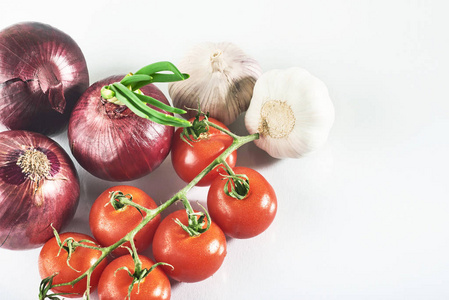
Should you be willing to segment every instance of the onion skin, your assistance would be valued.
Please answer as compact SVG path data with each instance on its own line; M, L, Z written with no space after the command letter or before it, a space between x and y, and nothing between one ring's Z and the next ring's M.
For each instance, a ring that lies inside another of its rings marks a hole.
M89 87L89 79L87 65L82 52L74 40L62 31L45 24L35 22L17 23L0 31L0 123L10 130L27 130L49 135L57 133L65 129L74 106L78 98Z
M16 250L36 248L42 245L49 239L53 237L53 231L50 225L59 231L73 218L79 201L80 190L79 179L74 165L70 158L60 145L46 136L34 132L18 131L5 131L0 133L0 245L4 248ZM22 172L22 168L17 163L21 154L32 148L45 154L50 164L49 176L40 180L38 185Z
M90 86L80 98L73 112L69 122L68 133L69 144L73 155L81 166L91 174L102 179L112 181L130 181L147 175L159 166L169 154L174 130L172 126L162 125L140 117L124 106L119 106L102 100L100 89L104 86L120 81L125 76L112 76L97 82ZM162 92L155 85L151 84L140 89L145 95L150 96L168 105L168 101Z

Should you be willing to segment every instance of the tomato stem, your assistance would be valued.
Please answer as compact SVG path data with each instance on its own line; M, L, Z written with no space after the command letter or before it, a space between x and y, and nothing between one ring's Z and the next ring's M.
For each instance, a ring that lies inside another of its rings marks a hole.
M225 170L228 174L233 176L234 174L235 176L235 173L231 166L227 163L226 159L223 159L222 162L223 165Z
M248 195L249 191L249 181L248 177L244 174L236 174L232 168L227 162L228 161L224 160L223 161L224 168L228 175L222 175L226 181L223 189L225 194L236 199L242 200Z
M142 263L137 252L137 249L135 245L134 238L133 238L129 241L131 245L132 255L135 267L134 272L139 278L142 272Z
M208 121L205 122L209 125L209 126L217 129L227 134L233 138L235 140L240 139L241 137L235 134L229 130L222 127L212 122Z
M110 203L116 211L117 210L121 209L126 206L125 205L121 200L121 199L126 198L130 200L132 200L132 195L128 194L126 195L124 194L120 191L115 191L110 193Z

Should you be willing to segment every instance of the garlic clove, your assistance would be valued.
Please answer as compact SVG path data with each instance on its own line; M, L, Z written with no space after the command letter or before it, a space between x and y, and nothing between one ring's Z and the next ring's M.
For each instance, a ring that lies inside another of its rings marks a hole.
M256 145L275 158L298 158L321 147L326 141L334 120L334 108L326 86L321 80L312 75L307 70L297 67L281 70L272 70L265 73L259 78L255 85L251 102L245 116L245 125L250 134L258 132L261 138L255 141Z
M199 44L192 48L182 60L177 65L181 72L190 74L190 79L169 84L169 93L175 107L186 109L187 107L188 113L183 117L190 118L195 116L199 104L202 111L210 113L210 116L215 118L227 125L231 124L241 113L247 110L251 99L255 83L262 73L261 67L256 60L246 55L244 51L232 43L225 42L219 43L208 42Z

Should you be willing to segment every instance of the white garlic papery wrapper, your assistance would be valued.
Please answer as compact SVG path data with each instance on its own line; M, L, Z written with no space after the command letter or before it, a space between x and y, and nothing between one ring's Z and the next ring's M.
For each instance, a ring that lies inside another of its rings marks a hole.
M255 83L262 73L261 67L257 61L247 55L238 47L234 44L225 42L219 43L208 42L197 45L176 65L181 72L191 75L189 79L169 84L168 90L174 106L183 109L187 108L188 112L182 117L189 118L193 117L197 114L198 104L202 112L210 112L210 117L217 119L227 125L231 124L241 113L247 110L251 99Z
M279 70L272 70L265 73L259 78L255 86L250 104L245 116L245 126L250 134L259 133L261 137L255 141L256 145L275 158L298 158L321 147L326 142L334 121L335 114L334 107L325 84L306 70L298 67Z

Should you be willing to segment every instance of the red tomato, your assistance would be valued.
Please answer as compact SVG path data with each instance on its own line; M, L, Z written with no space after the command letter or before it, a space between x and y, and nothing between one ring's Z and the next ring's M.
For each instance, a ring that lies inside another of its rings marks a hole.
M240 200L232 197L225 194L224 189L226 180L222 178L215 179L210 186L207 198L207 207L212 220L221 228L226 235L236 238L251 238L261 233L267 229L275 218L277 207L277 200L274 189L261 174L254 170L244 167L236 167L233 171L237 174L246 174L248 178L250 187L248 193L244 199Z
M152 198L140 189L132 186L122 185L107 188L96 200L91 209L89 217L89 222L92 233L101 245L108 246L113 244L122 238L130 231L138 225L146 214L142 211L142 215L135 207L127 206L117 210L110 204L110 194L114 191L121 191L124 195L128 194L132 195L132 201L140 205L150 209L158 208L156 204ZM134 242L138 251L142 251L150 246L156 229L159 224L161 219L159 214L135 235ZM119 247L112 253L115 255L121 255L130 253L125 247ZM123 245L130 247L129 241Z
M39 273L42 279L46 278L58 273L53 279L53 285L57 284L70 282L77 278L91 267L98 259L101 255L101 251L82 247L76 247L69 261L71 268L67 265L67 260L68 252L62 248L61 252L55 236L46 242L40 252L38 260ZM81 297L87 289L87 279L84 278L73 286L68 285L53 288L52 291L56 293L76 293L64 295L64 297L74 298ZM99 263L92 273L90 283L92 292L96 288L101 274L107 264L106 258ZM60 234L60 238L62 242L67 238L72 237L77 241L84 240L89 240L98 244L93 238L85 234L69 232ZM93 245L87 242L82 244Z
M226 239L221 229L213 222L208 230L198 236L192 237L177 224L174 220L178 219L187 227L188 221L186 210L179 210L170 214L163 219L155 234L153 242L153 253L156 261L164 262L173 266L173 270L170 266L162 266L167 275L178 281L187 282L195 282L203 280L213 275L220 267L226 255Z
M128 291L133 279L125 269L119 269L125 267L132 273L134 273L134 265L133 258L129 255L124 255L112 261L104 270L100 278L98 286L98 294L100 300L106 300L127 299ZM169 279L161 269L160 267L155 267L139 284L135 282L132 290L130 299L135 300L155 300L170 299L171 295L171 288ZM142 263L142 268L150 269L154 262L145 256L139 255L139 257Z
M171 158L174 169L180 178L187 183L193 179L207 166L233 143L233 138L226 134L210 126L208 133L198 139L199 140L189 141L191 146L182 140L180 136L182 132L183 128L178 128L174 134L171 152ZM219 167L217 167L199 181L198 186L208 186L219 174ZM226 161L231 167L235 166L238 152L234 151L227 157ZM208 118L209 121L218 125L226 129L228 129L224 124L217 120L212 118ZM192 123L193 119L190 120Z

